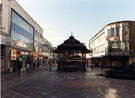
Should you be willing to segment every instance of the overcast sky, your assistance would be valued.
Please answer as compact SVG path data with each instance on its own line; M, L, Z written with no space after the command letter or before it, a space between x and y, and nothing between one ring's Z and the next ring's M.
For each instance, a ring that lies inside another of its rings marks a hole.
M21 6L25 9L34 20L43 28L44 32L44 37L50 41L53 45L54 46L56 46L60 44L71 35L72 31L75 38L76 38L82 42L86 43L89 39L105 26L106 24L117 21L126 20L135 20L135 0L17 0Z

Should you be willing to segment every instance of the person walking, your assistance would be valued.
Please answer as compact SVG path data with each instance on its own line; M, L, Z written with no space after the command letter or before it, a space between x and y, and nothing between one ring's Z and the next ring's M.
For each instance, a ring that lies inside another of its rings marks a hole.
M38 59L38 69L40 65L40 61Z
M18 74L20 77L22 65L22 59L23 58L19 57L18 62L18 67L17 65L18 70Z
M33 70L35 70L35 66L36 64L34 60L33 66Z
M27 62L26 66L26 70L28 73L30 66Z

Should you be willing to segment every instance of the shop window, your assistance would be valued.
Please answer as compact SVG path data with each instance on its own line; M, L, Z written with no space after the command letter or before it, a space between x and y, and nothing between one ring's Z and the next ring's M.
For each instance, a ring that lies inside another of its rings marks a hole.
M128 27L126 26L125 25L123 35L127 35L128 33Z

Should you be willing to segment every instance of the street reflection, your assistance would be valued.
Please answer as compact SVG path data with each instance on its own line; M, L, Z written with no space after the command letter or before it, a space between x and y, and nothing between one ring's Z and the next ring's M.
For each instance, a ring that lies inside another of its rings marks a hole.
M117 98L117 89L110 88L106 90L105 98Z

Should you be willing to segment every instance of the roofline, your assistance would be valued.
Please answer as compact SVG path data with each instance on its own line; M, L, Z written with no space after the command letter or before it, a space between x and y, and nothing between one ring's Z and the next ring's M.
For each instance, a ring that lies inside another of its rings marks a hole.
M131 22L135 22L135 21L126 20L124 21L118 21L110 23L106 25L95 35L89 40L88 41L92 40L96 35L97 35L108 26L113 24L120 23Z
M53 46L51 42L49 41L44 37L43 38L44 40L48 42L51 46Z
M34 22L35 23L40 27L40 30L41 28L43 32L43 28L32 18L33 17L29 15L19 3L15 0L14 0L15 4L16 2L18 6L30 17ZM9 2L10 2L10 1L9 0ZM35 27L34 26L34 28L35 28Z

